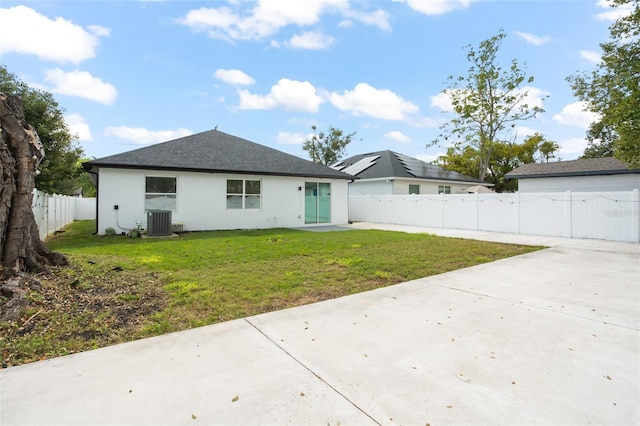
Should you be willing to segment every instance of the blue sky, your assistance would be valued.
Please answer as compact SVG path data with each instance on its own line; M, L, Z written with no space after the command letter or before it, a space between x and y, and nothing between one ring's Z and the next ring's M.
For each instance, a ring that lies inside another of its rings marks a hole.
M585 130L593 118L573 95L565 77L580 71L591 71L599 61L599 44L609 38L608 28L619 11L611 8L605 0L526 1L516 0L431 0L369 1L365 0L161 1L2 1L0 8L0 62L27 84L51 92L66 111L67 122L89 158L98 158L213 128L305 158L302 143L310 134L312 124L323 130L331 126L356 134L356 140L348 146L347 156L388 149L429 161L446 151L444 146L425 146L440 134L439 126L451 118L443 92L448 77L467 74L466 45L474 46L503 30L506 34L498 59L506 68L514 58L536 79L528 88L530 105L544 101L545 113L516 127L517 138L538 132L560 144L562 160L576 159L586 147Z

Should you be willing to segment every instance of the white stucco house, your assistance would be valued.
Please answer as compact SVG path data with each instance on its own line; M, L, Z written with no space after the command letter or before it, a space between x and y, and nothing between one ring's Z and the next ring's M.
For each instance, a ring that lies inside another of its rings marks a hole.
M468 176L398 153L387 150L357 155L338 162L330 167L352 175L358 178L349 184L349 194L353 196L364 195L396 195L419 194L459 194L479 192L479 188L488 188L493 185L475 178Z
M559 192L564 191L587 192L628 191L640 188L640 169L631 169L624 163L614 158L605 158L583 159L545 163L525 164L506 174L508 179L518 179L518 192Z
M348 183L355 178L350 175L250 141L215 130L211 130L166 142L90 161L84 164L85 170L92 176L97 188L97 233L104 234L107 228L112 228L118 233L127 232L139 226L144 230L151 226L155 214L170 212L171 230L195 231L204 230L252 229L314 226L320 224L344 224L348 222Z

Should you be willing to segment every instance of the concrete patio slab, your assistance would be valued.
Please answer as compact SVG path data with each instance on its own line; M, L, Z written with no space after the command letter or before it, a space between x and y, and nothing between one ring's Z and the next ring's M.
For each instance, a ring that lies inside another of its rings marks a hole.
M438 425L443 424L640 424L640 244L485 233L450 231L450 236L552 246L544 250L342 298L7 369L0 371L0 425L104 424L330 424ZM404 232L427 232L405 227Z
M0 425L105 425L256 424L334 424L339 421L355 424L376 424L360 411L268 340L265 336L243 319L209 326L2 370L0 378L1 392Z

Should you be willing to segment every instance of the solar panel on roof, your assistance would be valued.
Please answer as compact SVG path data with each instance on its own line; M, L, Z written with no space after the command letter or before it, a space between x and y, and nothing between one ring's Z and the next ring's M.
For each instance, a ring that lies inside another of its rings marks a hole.
M417 177L421 176L425 176L428 168L428 164L420 160L400 154L395 154L396 156L401 162L407 171L413 175Z
M346 167L345 166L343 163L344 162L337 162L332 165L328 166L331 168L339 171Z
M343 170L342 171L349 174L354 175L354 176L370 167L375 164L375 160L381 156L379 155L374 156L366 157L351 165Z

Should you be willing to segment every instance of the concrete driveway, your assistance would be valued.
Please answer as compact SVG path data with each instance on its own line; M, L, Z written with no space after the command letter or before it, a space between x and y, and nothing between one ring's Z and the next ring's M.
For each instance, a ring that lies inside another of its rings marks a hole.
M16 367L0 370L0 425L119 425L180 425L219 424L308 425L576 424L640 425L640 244L475 232L387 226L397 231L438 233L449 236L552 246L545 250L333 300ZM380 225L361 223L351 227L366 228Z

